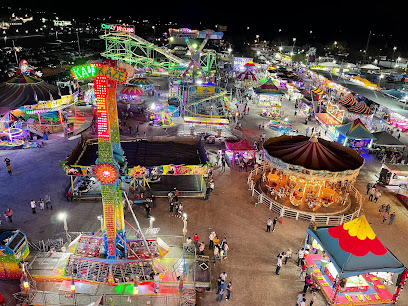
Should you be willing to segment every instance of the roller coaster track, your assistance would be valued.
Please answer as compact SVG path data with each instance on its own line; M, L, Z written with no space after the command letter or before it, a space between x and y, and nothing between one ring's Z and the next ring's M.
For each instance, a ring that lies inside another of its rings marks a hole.
M206 86L201 85L199 86L193 85L189 87L189 94L190 92L190 88L195 87L206 87L213 88L220 91L220 92L199 99L195 101L189 102L185 105L185 112L190 114L189 115L193 117L216 118L228 118L227 108L223 99L229 94L228 91L220 87ZM203 110L207 113L198 112L197 113L197 109ZM218 112L219 114L214 113L209 112Z
M101 39L105 40L105 44L106 50L101 53L102 56L113 59L123 61L130 64L139 64L146 67L170 69L173 67L178 66L182 63L186 64L186 61L169 52L167 48L163 47L159 47L148 41L134 34L110 32L100 36Z

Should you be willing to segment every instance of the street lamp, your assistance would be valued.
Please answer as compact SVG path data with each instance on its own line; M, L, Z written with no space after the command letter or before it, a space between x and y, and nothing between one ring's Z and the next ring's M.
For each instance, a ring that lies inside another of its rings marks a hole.
M58 216L59 220L62 220L64 223L64 231L65 229L67 239L70 244L71 240L71 237L68 232L67 220L67 216L66 212L60 212Z
M392 62L394 59L394 54L397 48L398 47L394 46L393 49Z

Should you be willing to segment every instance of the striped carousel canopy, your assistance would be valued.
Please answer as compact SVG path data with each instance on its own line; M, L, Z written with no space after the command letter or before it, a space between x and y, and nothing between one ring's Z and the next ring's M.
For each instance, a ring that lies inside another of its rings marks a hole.
M344 106L348 109L348 111L359 114L368 114L370 113L370 109L366 104L364 101L359 101L352 95L348 95L342 99L338 101L338 103Z
M59 99L60 97L57 86L48 83L37 77L23 74L20 74L1 84L0 85L0 106L16 108L19 108L20 106L37 104L38 101L48 101L54 99Z
M258 81L258 79L253 72L249 70L245 70L245 71L239 74L238 75L236 78L238 81L254 81L254 82Z
M313 88L312 92L318 95L323 95L324 93L324 91L318 87L314 89Z
M288 164L301 166L307 169L316 170L324 170L333 172L357 169L363 165L364 159L355 151L338 143L329 141L319 138L315 135L311 138L301 135L293 136L283 135L281 136L268 139L264 144L264 148L270 156L277 158Z
M127 83L131 85L138 85L147 86L153 84L153 80L152 82L150 79L142 77L136 77L138 78L134 78L128 81Z
M131 96L134 96L143 95L144 93L143 89L139 86L125 86L120 90L120 94Z
M357 102L357 101L353 95L348 95L346 96L342 99L338 101L338 103L343 105L347 107L348 106L352 106L358 103Z

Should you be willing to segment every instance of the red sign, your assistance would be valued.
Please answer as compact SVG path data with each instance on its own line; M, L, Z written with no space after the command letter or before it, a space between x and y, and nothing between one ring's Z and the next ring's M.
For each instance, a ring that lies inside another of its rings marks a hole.
M106 101L107 91L107 77L103 76L96 76L94 84L94 90L95 96L97 100L97 121L98 139L107 139L108 141L110 135L109 131L109 127L107 109Z

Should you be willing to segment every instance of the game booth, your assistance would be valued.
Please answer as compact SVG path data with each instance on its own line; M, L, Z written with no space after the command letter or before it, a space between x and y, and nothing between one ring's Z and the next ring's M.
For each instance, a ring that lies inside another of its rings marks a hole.
M253 88L256 94L255 97L257 105L263 108L261 114L263 116L275 118L281 117L281 103L283 99L284 94L274 83L271 79L268 79L266 83L257 88Z
M309 227L305 241L305 249L309 248L309 253L305 258L306 265L312 269L311 275L313 280L317 285L330 305L366 305L395 304L406 280L408 270L380 241L364 215L343 224L332 227L317 227L313 224Z
M241 156L245 162L252 164L256 161L256 150L252 144L246 139L243 139L238 141L234 140L225 140L225 144L226 148L225 153L225 157L226 161L229 166L236 166L238 163Z
M336 127L342 124L345 111L346 110L341 110L338 106L334 104L329 101L327 104L326 109L326 113L316 113L315 116L320 125L323 129L324 130L326 135L327 135L333 139L335 139Z
M362 152L362 151L367 152L372 143L375 138L368 130L361 121L360 119L355 119L354 121L340 126L336 127L335 139L340 143L351 148L356 150Z

